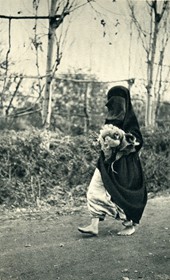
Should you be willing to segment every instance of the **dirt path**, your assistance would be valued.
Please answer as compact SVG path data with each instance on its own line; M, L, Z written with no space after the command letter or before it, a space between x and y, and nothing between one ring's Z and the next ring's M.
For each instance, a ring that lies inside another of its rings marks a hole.
M7 220L1 217L0 232L0 280L11 280L9 279L30 280L82 280L130 280L170 280L170 216L169 212L170 204L170 197L160 197L149 200L141 224L135 234L130 237L120 237L115 234L121 228L121 224L109 218L100 224L100 233L98 237L89 238L82 235L77 231L77 226L85 224L89 222L89 217L87 212L82 211L81 213L67 216L59 216L55 215L28 219L19 218L14 220Z

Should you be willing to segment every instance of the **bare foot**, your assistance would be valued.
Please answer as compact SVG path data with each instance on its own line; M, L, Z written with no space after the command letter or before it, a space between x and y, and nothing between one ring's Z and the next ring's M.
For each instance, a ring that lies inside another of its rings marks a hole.
M134 226L133 225L133 221L131 220L126 220L123 222L121 223L126 227Z
M134 234L135 230L135 227L133 226L128 226L130 227L125 227L122 231L118 232L117 235L122 236L129 236L133 234Z
M98 235L98 228L95 228L90 225L86 227L78 227L78 230L82 233L94 235Z

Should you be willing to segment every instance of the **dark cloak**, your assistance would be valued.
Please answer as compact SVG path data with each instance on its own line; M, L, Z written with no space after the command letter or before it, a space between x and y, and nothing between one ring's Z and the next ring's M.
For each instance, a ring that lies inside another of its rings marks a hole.
M147 200L147 193L144 181L143 171L138 153L141 148L143 144L143 140L142 136L137 119L133 110L130 97L130 93L128 89L121 86L117 86L110 89L107 95L108 101L106 105L108 109L108 115L106 119L105 124L112 124L118 127L126 132L134 135L139 143L136 147L136 151L128 155L122 156L119 160L115 161L115 157L114 152L111 158L110 162L106 162L104 157L104 153L102 151L98 161L97 166L100 171L102 179L104 186L108 192L111 196L111 200L124 210L128 220L131 220L135 223L139 223L143 213ZM111 165L114 161L114 171L112 170Z

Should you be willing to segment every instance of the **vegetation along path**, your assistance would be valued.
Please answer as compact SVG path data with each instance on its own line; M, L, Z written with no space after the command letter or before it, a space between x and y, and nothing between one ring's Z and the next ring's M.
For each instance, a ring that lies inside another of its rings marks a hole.
M100 226L100 233L98 237L92 237L81 235L76 228L89 222L89 217L86 209L66 215L49 214L37 215L30 217L26 215L13 217L5 215L1 212L0 219L0 279L3 280L17 279L22 280L82 280L135 280L139 279L144 280L170 280L170 221L169 214L170 196L161 196L149 200L142 221L135 234L129 237L117 236L116 233L121 228L121 224L112 220L109 216Z

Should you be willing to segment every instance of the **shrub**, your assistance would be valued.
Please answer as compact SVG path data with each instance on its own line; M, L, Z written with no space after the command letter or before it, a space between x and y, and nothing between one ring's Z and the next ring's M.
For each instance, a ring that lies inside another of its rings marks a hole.
M49 150L47 146L47 136L39 130L33 130L30 132L23 132L7 131L3 133L0 138L0 171L1 175L0 196L0 203L14 204L14 206L25 205L29 205L36 202L37 198L41 199L46 197L55 190L61 191L61 187L66 192L68 192L75 186L81 185L89 180L94 169L95 161L95 155L92 141L88 138L82 137L62 137L54 134L51 146Z
M163 190L167 189L169 188L170 178L169 169L170 171L169 164L170 141L170 133L169 129L163 128L165 129L158 129L153 133L147 133L147 131L143 131L144 141L144 145L141 156L142 161L143 165L146 182L147 187L149 191L157 192Z
M99 152L99 148L96 144L96 135L91 132L85 136L81 135L72 137L59 134L58 132L51 135L51 144L49 149L49 134L37 129L33 129L35 130L18 132L12 131L3 131L0 137L0 174L1 178L0 185L0 204L19 206L37 205L37 201L42 201L51 205L56 205L62 202L67 202L75 197L84 197L89 183L94 170ZM158 130L155 134L150 134L143 132L145 143L142 151L141 158L145 175L148 191L155 192L169 188L169 151L170 135L169 131L162 131Z

